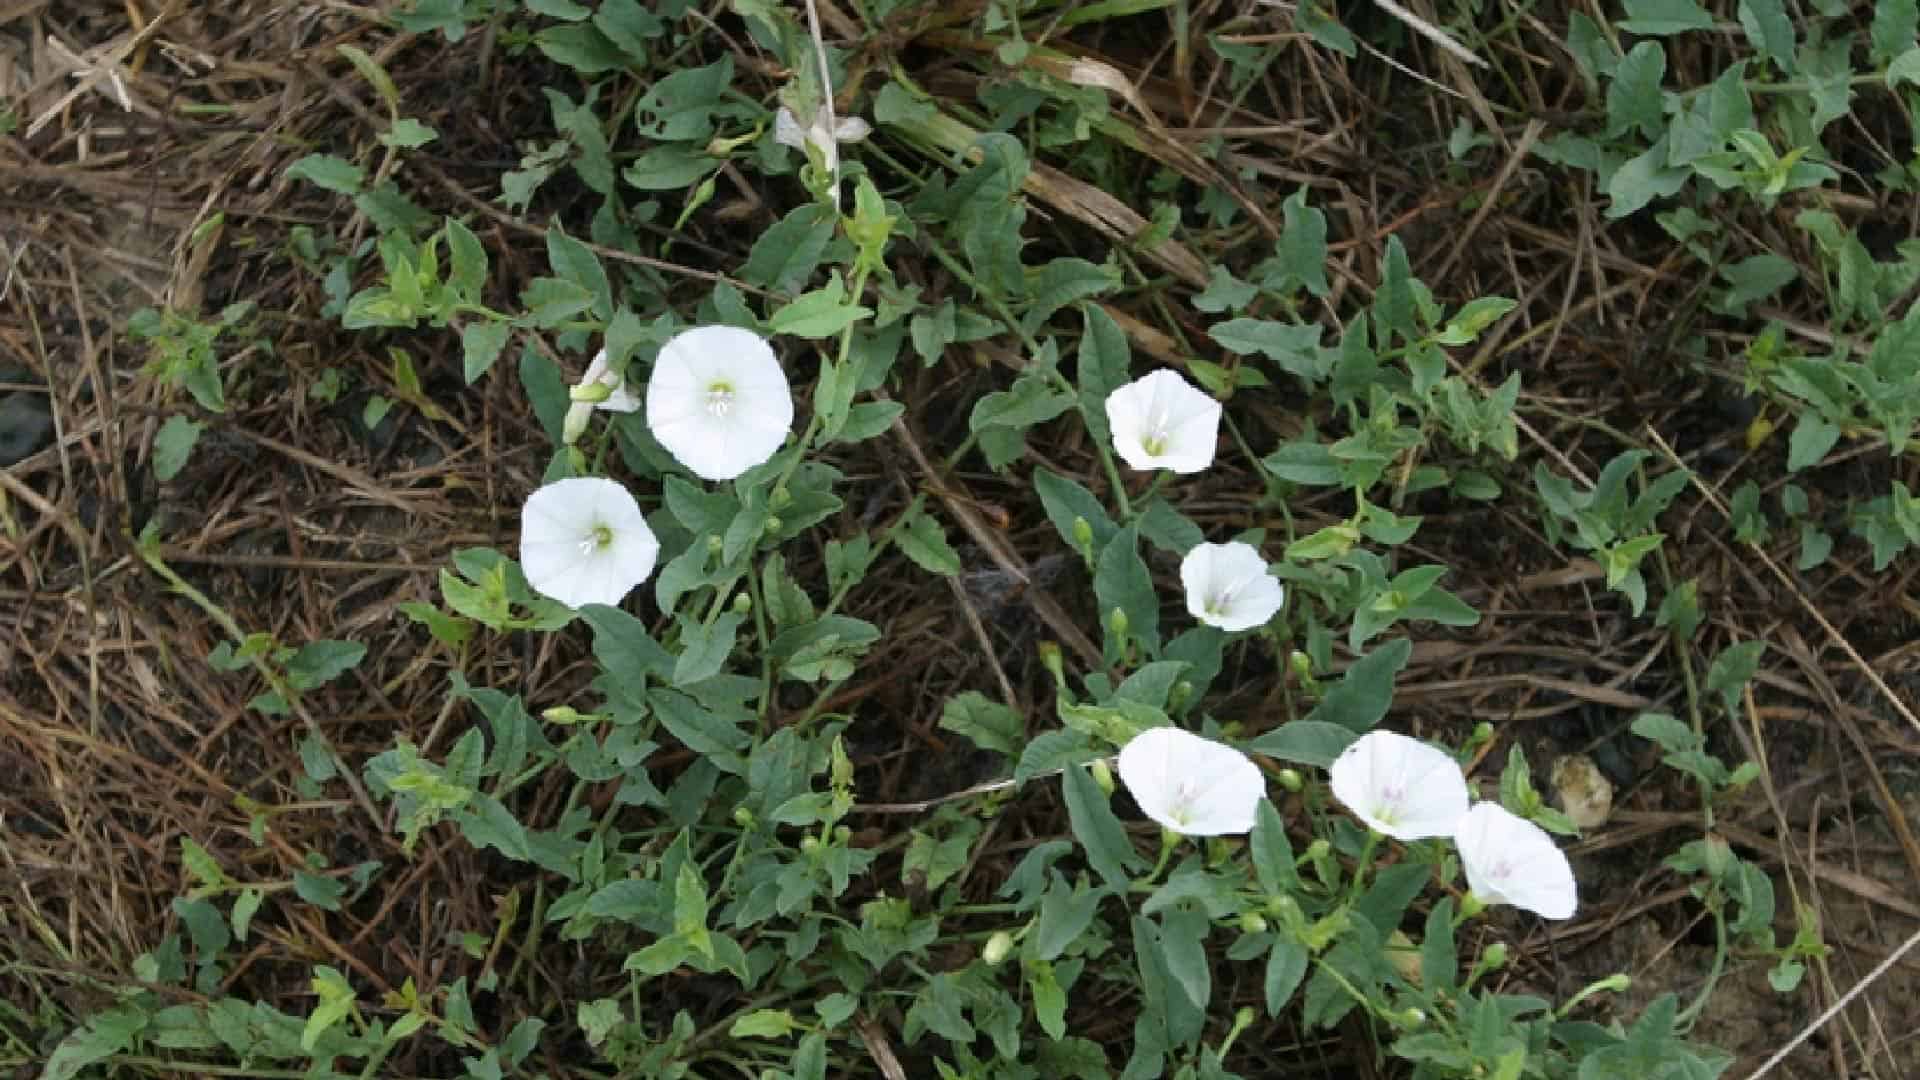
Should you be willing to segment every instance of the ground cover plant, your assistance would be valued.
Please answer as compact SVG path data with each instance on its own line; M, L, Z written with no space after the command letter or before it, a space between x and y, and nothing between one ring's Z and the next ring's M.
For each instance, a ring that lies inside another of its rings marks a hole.
M1913 1069L1913 740L1907 583L1920 524L1907 450L1920 396L1920 243L1914 240L1920 16L1912 3L1348 6L1199 3L422 0L386 5L54 5L0 5L1 461L2 761L0 1060L28 1075L779 1077L1650 1077L1902 1075Z

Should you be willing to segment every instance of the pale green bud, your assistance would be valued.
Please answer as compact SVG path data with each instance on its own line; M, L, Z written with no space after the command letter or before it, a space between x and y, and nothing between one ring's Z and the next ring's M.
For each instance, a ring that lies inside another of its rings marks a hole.
M1115 789L1115 781L1110 767L1106 758L1096 758L1089 764L1093 778L1104 794L1111 796Z
M982 958L989 966L997 966L1004 962L1011 953L1016 943L1011 933L1001 930L993 933L983 949Z

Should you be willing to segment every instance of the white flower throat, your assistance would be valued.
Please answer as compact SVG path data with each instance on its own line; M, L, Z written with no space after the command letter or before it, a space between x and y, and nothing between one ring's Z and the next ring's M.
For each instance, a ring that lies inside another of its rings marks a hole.
M724 419L729 415L735 403L735 391L731 383L717 382L708 386L706 398L706 407L709 414L718 419Z
M612 530L604 524L596 524L590 530L586 537L579 542L579 549L582 556L592 556L598 551L611 545L613 538Z

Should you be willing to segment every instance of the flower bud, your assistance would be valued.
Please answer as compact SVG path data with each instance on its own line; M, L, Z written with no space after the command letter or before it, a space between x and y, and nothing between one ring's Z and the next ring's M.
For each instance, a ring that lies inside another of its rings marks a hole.
M585 432L590 421L593 409L590 403L576 401L569 406L563 421L562 444L570 446L577 442Z
M1306 851L1306 857L1314 862L1327 858L1331 849L1330 842L1324 838L1318 838L1311 842Z
M732 599L731 606L734 613L744 616L750 613L752 609L752 599L750 593L745 590L736 594Z
M570 706L561 705L547 708L541 714L543 719L549 722L562 725L571 725L579 722L582 716Z
M809 855L816 855L823 846L821 841L817 836L809 835L802 838L799 846L802 852Z
M1495 942L1487 947L1481 955L1479 966L1489 972L1498 970L1505 965L1507 958L1507 949L1505 943Z
M744 806L735 807L732 817L733 821L742 828L750 828L754 826L755 818L751 810Z
M1060 646L1054 641L1041 640L1036 646L1040 661L1053 678L1057 687L1065 687L1066 683Z
M1013 950L1015 943L1012 933L1002 930L992 933L983 950L982 959L990 966L997 966L1004 962Z
M707 538L707 548L709 555L718 556L722 554L724 550L724 540L718 535L709 535Z
M768 505L769 509L776 512L782 510L792 502L791 497L786 487L782 485L773 489L768 498Z
M1410 1007L1401 1014L1400 1020L1403 1026L1410 1028L1416 1028L1421 1026L1425 1023L1426 1017L1423 1011L1418 1008Z
M569 391L569 401L578 404L583 403L590 406L608 400L612 391L610 386L596 379L595 381L583 383L571 387Z
M1090 524L1084 516L1076 516L1073 522L1072 529L1073 541L1077 549L1089 558L1092 558L1092 546L1094 535Z
M777 515L769 514L765 520L765 532L768 534L777 534L783 527L784 523Z
M1096 758L1090 764L1090 768L1093 778L1104 794L1112 796L1115 789L1115 783L1111 768L1106 758Z
M1126 612L1121 608L1115 607L1108 618L1108 624L1113 634L1117 637L1124 637L1128 632L1129 622Z
M1282 768L1277 776L1281 787L1291 793L1299 793L1303 788L1303 779L1298 771L1292 768Z
M1262 933L1269 929L1269 924L1265 917L1258 912L1250 911L1241 913L1239 924L1243 933L1253 934Z
M1194 687L1191 681L1183 679L1178 681L1171 687L1168 697L1168 712L1178 712L1184 708L1194 695Z

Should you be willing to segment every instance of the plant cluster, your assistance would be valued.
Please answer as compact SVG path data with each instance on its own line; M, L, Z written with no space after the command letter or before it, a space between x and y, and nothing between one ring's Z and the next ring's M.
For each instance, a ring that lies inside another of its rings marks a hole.
M224 967L274 893L333 911L378 887L379 861L280 882L243 882L188 840L178 934L136 962L143 983L193 988L188 1004L133 990L60 1044L50 1077L135 1050L313 1076L374 1075L411 1039L440 1039L475 1077L535 1074L545 1054L577 1055L608 1076L814 1079L853 1072L887 1029L944 1077L1233 1078L1248 1037L1357 1022L1416 1078L1714 1077L1729 1059L1687 1038L1702 1005L1662 994L1633 1020L1599 1018L1617 975L1548 1001L1503 938L1577 912L1576 872L1552 835L1576 830L1541 798L1516 747L1486 798L1468 776L1501 733L1484 726L1452 748L1380 728L1418 629L1473 627L1480 615L1413 542L1432 508L1533 498L1547 543L1587 554L1635 618L1651 603L1686 666L1700 611L1663 562L1661 520L1693 478L1641 449L1622 450L1590 481L1545 460L1519 472L1521 374L1489 382L1462 359L1518 306L1502 296L1448 302L1418 277L1399 237L1385 240L1370 301L1335 295L1326 215L1303 188L1285 199L1272 251L1250 267L1204 267L1186 314L1206 337L1158 349L1145 375L1122 297L1156 297L1182 252L1173 204L1098 253L1028 241L1037 151L1092 156L1121 143L1099 75L1021 31L1038 4L993 4L980 20L1012 75L977 116L823 41L786 6L735 0L730 11L784 85L759 96L686 2L417 0L397 25L456 41L480 25L571 78L545 91L551 130L525 138L494 202L516 215L565 184L586 192L592 216L545 229L546 270L508 297L474 220L430 214L395 179L438 133L413 117L373 56L340 50L387 105L376 166L315 152L290 173L341 198L373 237L308 234L298 246L342 327L387 341L456 339L463 383L514 380L547 440L513 551L465 548L438 574L439 602L405 606L446 664L450 713L476 720L441 747L403 739L355 769L310 721L301 747L313 791L337 781L398 837L396 860L450 834L524 871L528 884L458 942L487 974L364 1001L350 972L315 962L307 1016L221 993ZM1592 173L1616 217L1645 210L1710 271L1702 303L1740 315L1794 280L1786 260L1722 261L1734 238L1710 213L1718 199L1768 207L1838 176L1817 142L1859 80L1826 4L1802 44L1777 0L1742 3L1740 25L1761 55L1695 90L1665 90L1666 41L1718 25L1690 0L1646 0L1614 27L1574 12L1568 45L1606 113L1600 129L1559 132L1534 151L1544 163ZM942 703L939 725L995 763L998 781L930 802L892 839L866 837L855 716L838 701L886 632L861 615L884 574L962 578L969 556L947 530L967 523L938 482L963 460L1031 493L1090 598L1075 641L1038 643L1052 709L966 690ZM1920 383L1920 307L1887 313L1920 277L1911 240L1878 262L1827 213L1794 219L1816 245L1849 340L1813 357L1771 327L1743 350L1745 389L1793 423L1788 470L1814 467L1848 437L1907 447ZM1757 643L1715 660L1689 722L1649 711L1632 726L1699 788L1706 829L1672 858L1718 930L1709 990L1737 949L1772 960L1773 986L1788 993L1822 948L1809 914L1779 947L1770 879L1711 833L1715 802L1757 777L1710 754L1700 715L1717 697L1730 715L1757 662ZM677 236L742 169L795 196L737 264L675 278L641 239ZM252 667L269 685L253 707L281 713L361 659L346 642L289 646L228 621L217 668ZM591 647L591 675L562 701L472 681L464 663L480 634ZM904 386L969 347L991 345L1004 370L966 404L938 467L924 460ZM539 1015L499 1017L486 1004L550 943L618 958L617 977ZM155 345L154 371L216 413L225 406L214 345L246 312L208 324L153 314L134 329ZM1881 565L1920 539L1920 503L1899 482L1848 516ZM1867 55L1891 93L1920 86L1911 1L1881 5ZM1067 828L1023 846L996 880L982 856L1001 821L1057 799ZM924 467L896 506L847 465L897 439ZM1226 454L1246 479L1227 514L1198 512L1187 496ZM1278 716L1221 705L1230 671L1272 679ZM1285 435L1253 424L1249 405L1289 393L1314 404ZM1350 52L1354 39L1322 9L1301 4L1295 23L1325 48ZM1760 62L1809 85L1769 112L1754 105ZM431 416L433 396L395 345L394 396ZM1031 451L1040 431L1071 440L1086 467L1077 478ZM1307 530L1290 508L1310 492L1336 492L1343 517ZM1766 530L1758 488L1733 500L1749 540ZM898 272L904 251L942 269L941 287ZM1833 540L1806 521L1802 567L1820 563ZM1216 192L1195 212L1224 228L1241 211ZM1123 1039L1097 1015L1114 997L1131 1003ZM182 418L167 444L182 463L200 429ZM883 21L906 4L860 4Z

